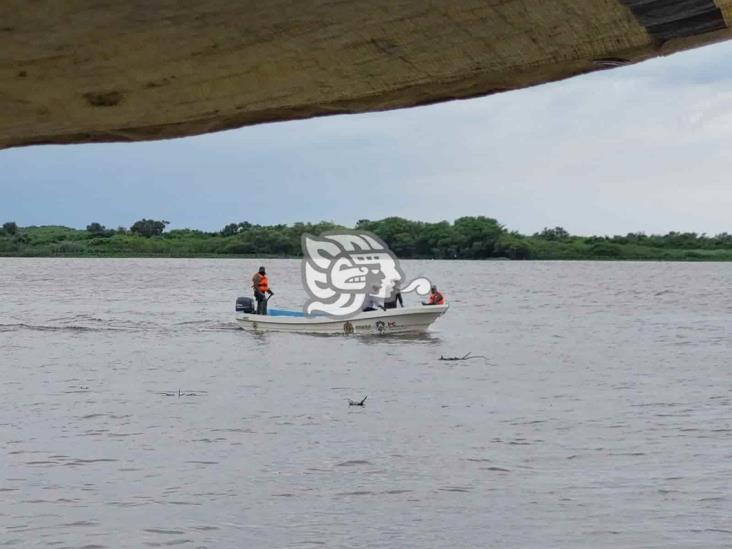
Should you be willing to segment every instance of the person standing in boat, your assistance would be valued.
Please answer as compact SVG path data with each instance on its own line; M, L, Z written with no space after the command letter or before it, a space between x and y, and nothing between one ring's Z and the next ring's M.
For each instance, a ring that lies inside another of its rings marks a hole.
M404 308L402 296L400 290L399 281L395 280L393 284L391 296L384 302L384 309L392 309L397 308L397 303Z
M273 295L273 293L269 287L268 279L265 268L264 266L260 266L257 272L252 276L252 286L257 304L256 314L260 314L267 315L267 298L266 294Z
M428 301L421 304L426 305L444 305L445 301L444 295L440 292L438 290L436 285L432 285Z

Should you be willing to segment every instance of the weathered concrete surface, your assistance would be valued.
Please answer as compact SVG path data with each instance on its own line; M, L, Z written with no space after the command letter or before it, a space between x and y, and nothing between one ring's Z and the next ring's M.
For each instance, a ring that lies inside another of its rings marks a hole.
M0 148L27 144L146 140L193 135L262 122L397 108L482 95L523 87L643 59L731 37L732 0L562 0L221 0L6 0L0 4Z

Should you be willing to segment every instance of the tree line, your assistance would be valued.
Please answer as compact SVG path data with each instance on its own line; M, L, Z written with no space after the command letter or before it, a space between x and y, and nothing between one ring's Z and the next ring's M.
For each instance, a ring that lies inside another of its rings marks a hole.
M393 217L377 220L361 219L351 228L369 231L382 238L399 258L472 259L506 258L511 259L636 259L725 260L732 259L732 235L723 233L712 236L690 232L670 232L664 235L648 235L641 233L607 236L575 236L561 227L546 228L529 236L509 230L495 219L484 216L465 216L452 221L425 222ZM5 222L0 231L0 254L4 255L195 256L268 256L297 257L301 255L301 237L304 232L317 235L327 231L346 228L330 222L265 225L252 224L246 221L226 224L220 231L209 232L192 229L167 230L168 220L140 219L129 227L107 228L99 222L88 223L85 230L56 226L20 227L14 222Z

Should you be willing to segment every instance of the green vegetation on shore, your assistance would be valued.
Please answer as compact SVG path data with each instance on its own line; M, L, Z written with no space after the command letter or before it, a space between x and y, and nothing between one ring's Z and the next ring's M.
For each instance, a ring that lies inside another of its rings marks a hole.
M459 218L452 223L447 222L427 223L392 217L376 221L360 220L354 228L370 231L381 237L400 258L469 259L505 258L512 259L560 259L732 261L732 235L726 233L710 236L704 234L671 232L665 235L648 235L633 232L623 236L573 236L559 226L530 236L509 231L494 219L480 216ZM0 256L131 257L201 257L256 256L297 257L301 255L300 238L303 233L318 235L326 231L344 227L328 222L262 226L245 222L228 224L219 232L210 232L188 229L164 231L168 222L144 219L134 223L130 228L108 229L99 223L91 223L83 230L59 226L39 226L19 227L13 222L4 223L0 232Z

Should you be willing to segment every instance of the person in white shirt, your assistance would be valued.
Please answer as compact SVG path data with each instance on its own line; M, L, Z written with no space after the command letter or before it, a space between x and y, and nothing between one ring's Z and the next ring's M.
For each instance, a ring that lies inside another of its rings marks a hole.
M367 295L363 306L362 311L373 311L379 309L385 309L382 302L383 300L377 295L379 291L379 286L375 285L372 288L373 294L368 294Z

